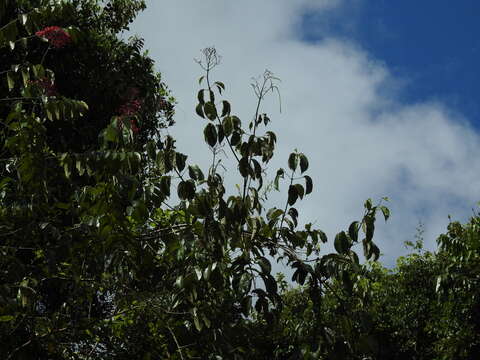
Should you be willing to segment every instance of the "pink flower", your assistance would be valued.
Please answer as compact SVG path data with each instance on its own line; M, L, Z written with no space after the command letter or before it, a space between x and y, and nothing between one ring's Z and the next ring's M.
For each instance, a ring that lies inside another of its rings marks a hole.
M63 29L57 26L50 26L36 32L35 36L47 39L52 46L56 48L60 48L71 42L71 36Z

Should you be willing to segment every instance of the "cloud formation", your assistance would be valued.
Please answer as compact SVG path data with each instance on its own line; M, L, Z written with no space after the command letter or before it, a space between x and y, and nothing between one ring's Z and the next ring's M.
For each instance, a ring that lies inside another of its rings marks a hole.
M476 154L480 144L480 137L466 120L439 102L401 103L396 91L404 80L394 78L382 62L363 51L360 44L326 35L319 43L304 43L298 31L302 15L314 11L318 17L327 16L330 10L345 6L341 0L264 0L260 1L186 0L171 2L151 0L147 9L133 25L132 31L145 38L150 54L156 61L158 69L178 100L177 125L170 131L176 137L179 149L189 155L193 162L205 164L210 155L207 146L203 146L202 128L206 124L194 114L195 96L201 70L192 59L200 57L200 49L214 45L223 56L222 64L215 70L214 77L227 85L226 97L231 100L233 111L246 123L253 115L255 99L250 86L251 77L260 74L267 68L281 78L282 114L275 96L266 101L263 111L269 113L279 140L275 165L284 166L289 152L295 148L309 155L311 167L310 174L315 180L315 193L299 207L305 221L314 221L331 236L361 216L363 201L367 198L389 197L392 217L388 224L378 226L377 240L384 255L383 261L390 263L404 251L403 240L413 240L419 220L424 223L426 247L434 249L436 236L445 230L449 213L455 219L466 220L480 197L480 161Z

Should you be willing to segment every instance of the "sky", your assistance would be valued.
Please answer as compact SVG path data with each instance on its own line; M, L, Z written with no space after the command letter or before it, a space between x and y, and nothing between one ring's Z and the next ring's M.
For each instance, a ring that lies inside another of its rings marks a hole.
M332 9L328 16L307 10L302 16L300 32L304 41L314 43L330 36L336 36L356 43L387 66L390 72L405 82L400 99L405 102L422 101L436 98L467 117L477 129L480 128L480 72L478 66L480 59L480 23L477 18L480 13L480 3L476 0L465 0L454 2L447 0L425 0L421 1L409 0L396 1L378 0L353 0L349 5Z
M419 223L423 223L425 247L435 249L437 236L445 231L450 219L467 221L480 198L480 159L477 155L480 143L480 109L477 101L479 73L476 67L480 59L478 34L480 26L475 18L480 9L476 1L449 2L445 0L403 1L331 0L245 0L241 2L221 0L181 0L175 1L149 0L147 8L132 25L131 31L145 39L145 46L178 102L176 109L176 125L169 131L177 140L178 150L188 154L191 162L208 167L211 156L202 134L206 122L195 115L196 93L202 71L193 59L201 57L200 49L214 45L223 58L212 77L226 84L225 98L232 103L232 111L246 123L253 117L256 100L249 83L267 68L280 78L281 112L278 97L272 96L265 101L261 111L268 113L278 138L277 153L270 167L272 175L277 167L287 167L288 154L295 148L307 155L310 161L309 175L314 179L314 193L298 206L303 222L313 222L333 239L336 232L346 229L350 222L362 218L364 201L369 197L376 201L387 195L392 216L386 224L379 217L375 239L383 253L382 261L389 265L406 252L404 241L413 240ZM226 182L235 182L234 165L230 156L224 159ZM282 193L271 196L272 205L279 205L286 195Z

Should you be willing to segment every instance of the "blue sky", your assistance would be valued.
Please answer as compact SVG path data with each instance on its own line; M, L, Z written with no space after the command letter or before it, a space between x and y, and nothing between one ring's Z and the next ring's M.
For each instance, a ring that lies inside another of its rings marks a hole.
M448 105L451 110L460 112L478 129L480 125L480 4L479 0L463 0L459 1L445 0L403 0L399 1L383 0L356 0L344 6L332 9L328 14L306 11L301 18L301 37L305 41L314 43L327 37L334 36L355 42L372 56L385 63L391 73L405 82L399 95L404 102L418 102L436 100Z

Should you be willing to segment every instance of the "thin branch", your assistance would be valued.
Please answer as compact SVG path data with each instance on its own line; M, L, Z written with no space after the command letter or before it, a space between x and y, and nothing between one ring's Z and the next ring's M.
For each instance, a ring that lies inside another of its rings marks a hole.
M181 348L181 347L174 333L170 327L169 325L168 327L167 327L173 338L177 346L178 351L182 360L184 360L183 354Z

